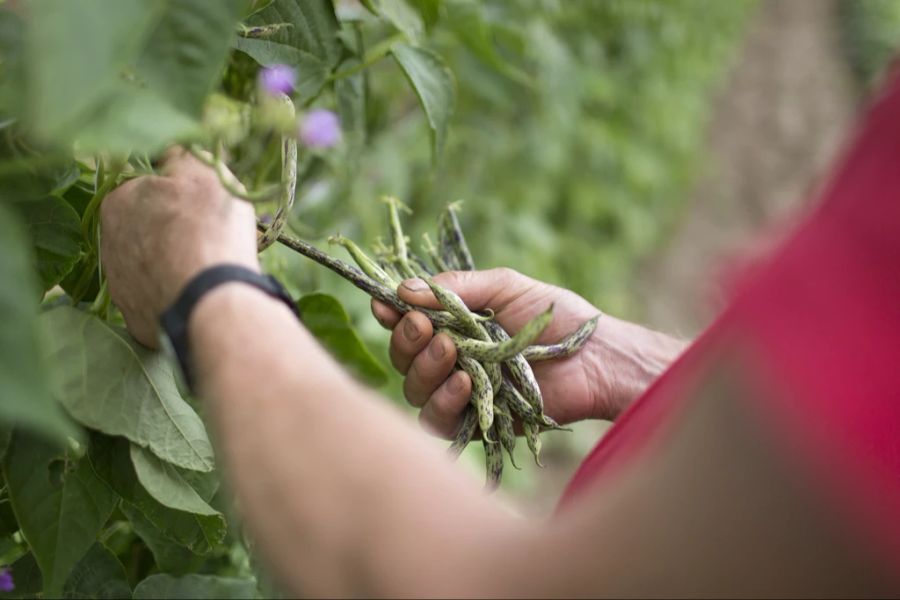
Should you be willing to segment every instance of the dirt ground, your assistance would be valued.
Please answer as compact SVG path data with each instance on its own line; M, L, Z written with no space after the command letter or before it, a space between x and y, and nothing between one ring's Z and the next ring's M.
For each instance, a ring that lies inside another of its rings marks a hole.
M683 214L667 242L639 273L637 286L644 305L647 323L662 330L692 337L708 323L725 301L720 275L729 260L752 248L761 233L799 216L807 207L810 197L843 144L857 108L858 94L839 41L837 0L763 0L754 16L741 49L716 98L709 129L705 164Z
M716 96L708 130L704 164L680 220L663 246L638 272L636 286L644 304L647 325L690 338L706 326L725 302L720 275L728 259L752 249L763 231L800 217L809 206L809 198L843 144L858 108L859 96L839 41L837 0L763 0L749 22L747 34ZM548 514L589 447L574 447L571 441L545 444L545 469L540 470L532 488L517 494L521 509L532 514ZM604 430L601 424L578 424L593 430L577 438L592 441Z

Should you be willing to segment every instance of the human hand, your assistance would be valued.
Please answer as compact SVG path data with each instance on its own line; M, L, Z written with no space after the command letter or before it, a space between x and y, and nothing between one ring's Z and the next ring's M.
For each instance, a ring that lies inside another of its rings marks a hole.
M532 366L543 394L545 413L562 424L590 418L614 419L678 356L685 346L684 342L605 314L600 319L596 330L582 349L568 358L534 362ZM434 335L431 323L422 313L414 311L402 316L383 303L372 301L372 312L381 325L393 330L389 355L395 368L405 375L404 393L411 405L422 408L419 418L424 426L441 436L451 438L455 432L471 392L471 382L464 372L453 372L457 349L445 334ZM493 309L497 322L512 334L553 302L554 308L553 320L536 342L542 344L558 342L600 311L574 292L534 280L511 269L500 268L483 271L466 271L442 273L433 277L436 282L456 292L471 310ZM405 280L398 288L399 297L411 304L431 308L441 308L423 280Z
M109 194L101 208L102 227L101 254L102 266L107 277L111 299L122 312L129 330L138 341L149 347L158 347L158 319L192 277L207 267L224 263L238 264L259 271L257 252L254 211L250 204L231 197L222 186L213 170L181 148L172 148L163 157L159 175L144 176L130 180Z
M412 406L421 407L420 420L427 428L444 437L452 437L471 393L471 380L462 370L451 374L456 360L456 349L449 337L442 334L434 335L431 323L422 313L414 311L402 316L383 303L372 301L373 314L382 325L392 329L390 356L394 366L405 376L404 394ZM512 334L539 312L554 304L554 318L537 343L556 342L598 313L597 309L573 292L536 281L509 269L495 269L487 271L452 272L435 275L435 282L456 292L471 310L493 309L497 322ZM542 390L547 414L562 423L588 418L604 410L597 408L613 395L608 380L597 369L590 340L582 350L569 358L534 363L533 367ZM412 279L403 282L397 290L402 299L417 306L440 308L424 281Z

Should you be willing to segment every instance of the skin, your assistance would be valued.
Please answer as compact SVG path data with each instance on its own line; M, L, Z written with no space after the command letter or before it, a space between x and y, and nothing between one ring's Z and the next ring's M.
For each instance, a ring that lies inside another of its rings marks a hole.
M543 394L546 413L561 424L587 419L614 419L685 349L685 342L608 315L603 314L593 335L582 350L567 359L536 362L532 366ZM421 408L420 421L430 431L441 437L452 438L471 392L471 383L465 373L453 373L457 350L445 334L435 335L430 322L421 313L411 312L403 316L381 302L372 300L372 312L379 323L392 330L390 356L394 367L405 376L404 392L409 404ZM601 311L571 291L537 281L510 269L500 268L483 271L448 272L436 275L433 281L456 292L471 310L493 308L496 320L512 334L550 304L554 305L553 321L536 340L539 345L557 342ZM403 281L397 290L401 298L414 305L435 308L441 308L425 282L420 278Z
M488 496L398 410L343 372L282 303L251 287L236 282L218 287L198 301L188 327L198 383L240 511L259 551L291 595L317 596L464 597L892 595L900 591L849 533L792 460L786 460L753 411L748 411L755 389L741 382L741 354L725 349L707 364L686 410L654 438L654 449L609 473L552 520L540 521L515 517L500 496ZM135 180L111 194L102 207L103 261L111 295L138 341L155 345L157 316L196 272L213 264L235 261L257 269L253 210L224 194L210 170L175 150L168 155L162 176ZM622 376L573 357L540 374L557 415L612 415L634 396L623 391L638 386L637 374L660 359L646 359L640 369L624 361ZM495 308L513 329L555 298L560 308L568 298L571 323L559 322L562 333L597 310L573 295L502 270L493 287L465 286L482 276L461 276L455 289L468 300ZM656 357L659 349L638 349L639 333L634 340L596 343L596 355ZM394 360L408 372L433 340L423 329L415 352L394 352ZM609 319L604 332L644 331ZM427 400L431 393L424 383L415 397ZM515 282L531 282L509 293ZM566 390L577 400L563 400ZM531 310L523 296L536 302Z

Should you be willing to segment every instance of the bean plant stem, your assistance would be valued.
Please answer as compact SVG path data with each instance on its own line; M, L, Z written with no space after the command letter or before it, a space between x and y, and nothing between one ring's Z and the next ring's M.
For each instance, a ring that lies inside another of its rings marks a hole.
M361 62L354 66L333 74L329 77L329 81L334 81L350 77L358 73L363 71L383 58L391 51L392 47L395 43L403 41L405 38L404 34L399 33L385 39L371 47L365 54Z

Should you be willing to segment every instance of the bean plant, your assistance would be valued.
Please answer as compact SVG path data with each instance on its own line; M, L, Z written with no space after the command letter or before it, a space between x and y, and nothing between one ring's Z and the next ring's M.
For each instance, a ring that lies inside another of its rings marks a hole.
M211 167L232 195L255 204L262 262L293 292L304 324L358 379L377 387L392 381L371 345L357 331L355 287L403 312L411 309L394 292L400 279L416 275L427 281L444 308L425 314L460 347L458 366L472 377L474 396L449 451L458 456L471 439L481 438L489 488L499 484L505 453L512 459L517 424L538 461L542 431L559 427L544 412L530 362L564 357L580 348L596 325L596 318L552 345L533 343L552 318L552 307L537 307L537 316L521 332L505 332L487 312L473 312L432 278L440 271L475 268L448 180L480 182L496 194L499 184L459 156L501 156L503 151L471 133L483 128L485 115L518 127L522 106L545 104L552 93L578 111L612 106L614 94L598 80L581 90L582 72L560 68L578 51L605 58L592 66L611 81L648 57L688 52L698 37L718 40L711 32L735 30L743 10L723 9L720 2L500 3L461 0L0 0L0 279L5 283L0 298L0 597L154 598L277 596L231 508L203 418L203 406L182 389L167 359L133 341L108 293L100 253L100 207L111 189L131 178L154 173L160 152L177 143ZM560 159L552 137L532 133L541 152L524 153L513 162L536 172L548 166L558 180ZM527 225L493 202L472 202L470 215L527 230ZM406 203L417 208L413 230L438 216L436 235L411 244L400 220ZM553 132L573 136L579 125L557 117L542 122ZM327 235L351 256L357 268L321 249ZM506 181L510 199L533 186L518 174ZM323 285L316 262L346 279L339 287ZM544 267L538 234L529 259L537 271ZM370 253L339 232L352 229L371 246ZM587 33L610 39L603 51L585 41ZM716 19L692 30L693 15L709 13ZM634 122L613 133L622 137L643 128ZM562 221L581 219L560 202ZM687 155L680 137L670 145L678 156ZM700 92L665 97L690 103ZM456 139L470 141L451 149L451 122ZM588 219L604 221L608 205ZM644 146L665 147L655 134ZM458 89L454 71L467 74ZM324 225L323 212L340 215ZM585 98L568 101L574 88ZM670 35L653 42L656 29ZM304 256L302 267L286 257ZM578 20L578 10L596 20Z

